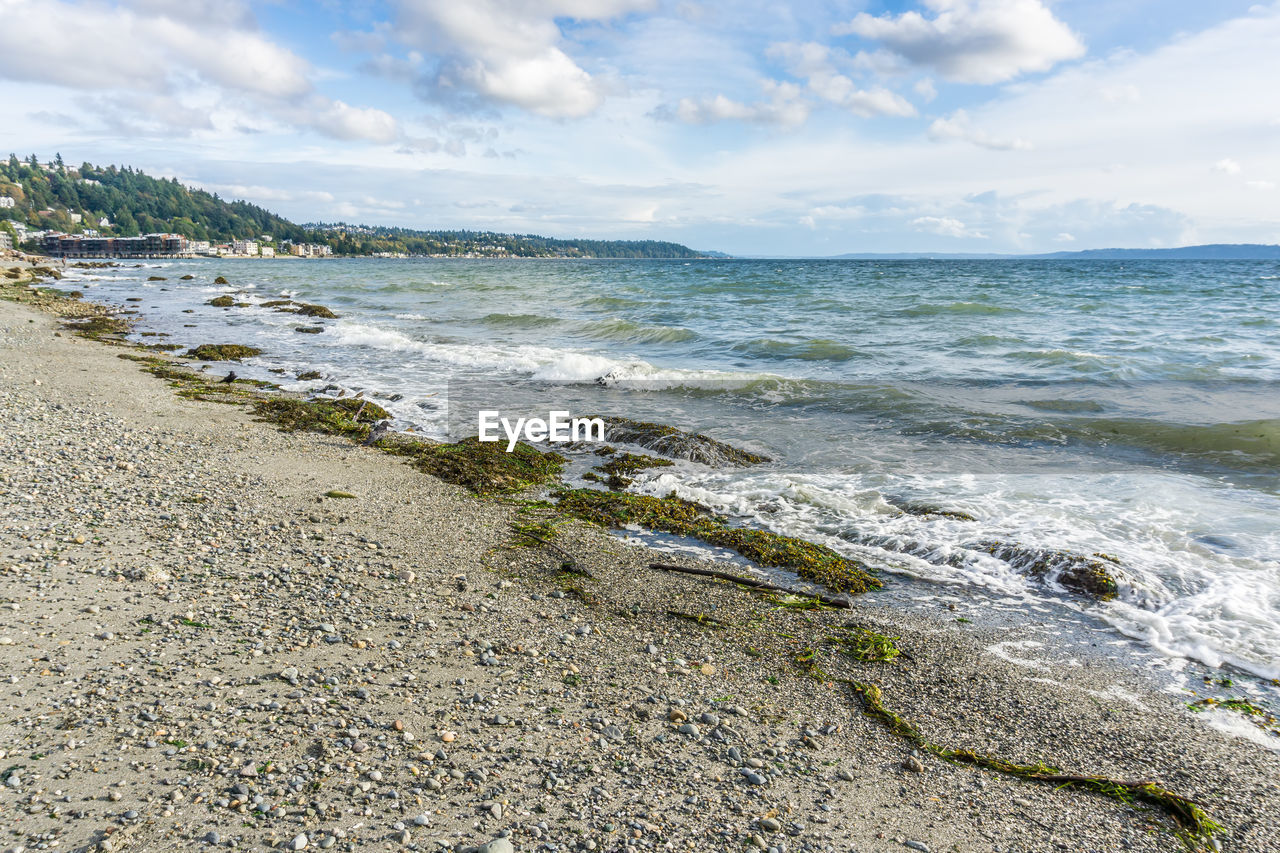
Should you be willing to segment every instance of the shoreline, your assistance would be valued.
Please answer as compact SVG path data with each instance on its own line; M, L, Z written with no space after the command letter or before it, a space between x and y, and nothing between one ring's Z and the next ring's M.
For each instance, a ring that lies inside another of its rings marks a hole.
M486 842L506 829L516 850L594 842L594 849L741 849L745 843L801 849L905 849L910 840L934 850L1170 849L1169 820L1086 792L1061 790L922 756L862 710L836 678L877 682L887 705L940 743L1124 779L1153 779L1200 802L1224 827L1223 849L1280 850L1275 809L1280 756L1197 724L1181 703L1098 661L1039 660L1033 668L996 656L991 646L1025 641L1027 629L959 627L942 607L936 619L854 601L851 611L796 611L727 584L652 572L648 563L699 561L628 546L585 524L564 525L557 540L594 577L565 579L555 553L508 545L515 506L479 498L337 436L279 432L236 407L183 399L117 355L124 351L60 331L50 316L0 302L0 370L5 426L0 488L19 497L0 517L5 609L0 618L12 710L0 733L3 766L24 765L0 799L0 812L24 841L56 829L64 847L97 843L110 828L112 849L189 849L210 831L258 850L269 839L348 849L374 843L448 850ZM871 664L852 660L822 641L849 621L897 639L905 660ZM796 663L812 648L825 680Z

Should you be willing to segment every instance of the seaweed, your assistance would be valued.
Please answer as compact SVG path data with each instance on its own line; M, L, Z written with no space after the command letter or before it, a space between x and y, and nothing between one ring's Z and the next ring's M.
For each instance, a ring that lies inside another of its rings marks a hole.
M674 464L671 460L640 454L624 453L597 467L595 470L607 475L607 480L596 477L590 478L600 482L605 482L610 489L619 490L624 489L634 481L631 475L643 470L661 467L668 467Z
M189 350L187 356L206 361L239 361L245 358L253 357L261 354L262 350L252 346L229 344L216 345L210 344L204 344Z
M389 418L389 413L375 403L352 397L333 399L305 399L281 397L271 397L254 401L254 412L262 419L276 424L284 431L312 431L363 439L368 435L372 422Z
M990 754L938 745L929 740L918 727L885 706L881 690L878 685L842 679L859 698L865 714L880 721L894 734L909 742L918 749L950 762L972 766L1032 781L1048 783L1060 788L1073 787L1094 792L1126 804L1140 802L1159 808L1174 820L1180 837L1190 849L1210 847L1213 836L1225 829L1216 822L1195 802L1152 781L1125 781L1098 775L1069 774L1042 762L1031 764L1017 764Z
M444 481L465 487L478 494L496 494L520 492L532 487L557 482L565 462L564 457L554 453L544 453L525 443L520 443L509 453L498 443L482 442L473 437L454 443L398 442L387 448L388 452L408 458L415 467Z
M862 563L845 557L826 547L800 539L757 529L733 526L706 507L671 494L663 498L586 489L564 489L559 494L559 508L583 519L614 528L635 524L651 530L694 538L713 545L730 549L762 566L787 568L804 578L841 593L862 593L882 585Z
M895 643L900 638L883 635L869 629L858 626L849 625L834 629L841 633L828 638L842 648L845 653L859 662L867 663L892 661L902 653Z
M221 295L208 301L207 304L211 306L224 308L231 307L236 303L233 297L229 295Z

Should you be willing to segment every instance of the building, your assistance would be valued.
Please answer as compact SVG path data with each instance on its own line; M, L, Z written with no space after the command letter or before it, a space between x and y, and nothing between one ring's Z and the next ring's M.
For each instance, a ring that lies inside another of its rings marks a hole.
M16 200L9 196L0 196L0 208L14 208L16 205Z
M210 241L188 240L188 250L191 254L202 255L210 255L215 253L211 245Z
M231 243L231 250L234 255L258 255L258 242L250 240L236 240Z
M264 247L260 247L259 252L261 257L273 258L275 254L275 248L267 246L262 246Z
M316 244L298 243L296 244L291 244L288 249L291 255L302 257L324 257L331 256L332 248L325 244Z
M189 255L186 239L178 234L150 234L138 237L93 237L77 236L58 233L47 233L42 238L42 251L47 255L65 258L111 257L126 258L179 257Z
M12 237L6 232L0 230L0 250L13 249Z

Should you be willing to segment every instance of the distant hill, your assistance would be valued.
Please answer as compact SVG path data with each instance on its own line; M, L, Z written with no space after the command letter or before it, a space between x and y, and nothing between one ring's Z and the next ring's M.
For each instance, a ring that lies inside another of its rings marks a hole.
M315 240L329 243L336 254L365 255L380 253L440 256L591 258L624 258L691 259L708 256L677 243L647 240L639 241L612 241L585 239L558 239L539 236L463 230L417 230L393 227L342 224L315 223L304 226L317 236Z
M1264 244L1207 244L1192 246L1157 249L1133 249L1117 248L1059 252L1040 254L920 253L851 253L833 256L837 259L882 260L914 260L929 259L952 260L1012 260L1037 259L1098 260L1280 260L1280 245Z
M51 163L41 163L34 154L22 161L13 154L0 162L0 229L18 223L33 231L56 231L75 234L91 230L106 236L134 236L145 233L177 233L191 239L218 243L250 238L269 245L283 241L330 244L335 254L358 255L391 254L483 257L644 258L699 258L705 255L677 243L654 241L616 241L554 238L458 230L424 231L343 223L299 225L246 201L227 201L207 191L185 187L175 179L155 178L128 167L99 167L86 162L77 168L67 167L59 154Z

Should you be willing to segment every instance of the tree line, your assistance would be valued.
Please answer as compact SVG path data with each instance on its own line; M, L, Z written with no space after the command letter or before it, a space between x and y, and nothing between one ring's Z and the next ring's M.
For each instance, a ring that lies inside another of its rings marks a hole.
M22 159L11 153L6 161L0 160L0 196L13 199L12 206L0 206L0 228L16 234L6 221L24 223L29 229L79 233L88 228L107 236L135 236L148 233L176 233L194 240L206 240L216 243L270 236L272 242L324 243L339 255L393 254L447 256L605 258L696 258L704 255L677 243L650 240L622 241L571 239L465 230L422 230L341 223L296 224L250 202L224 200L217 194L184 186L175 179L156 178L129 167L97 166L84 162L78 168L68 167L59 153L50 164L42 164L34 154Z

